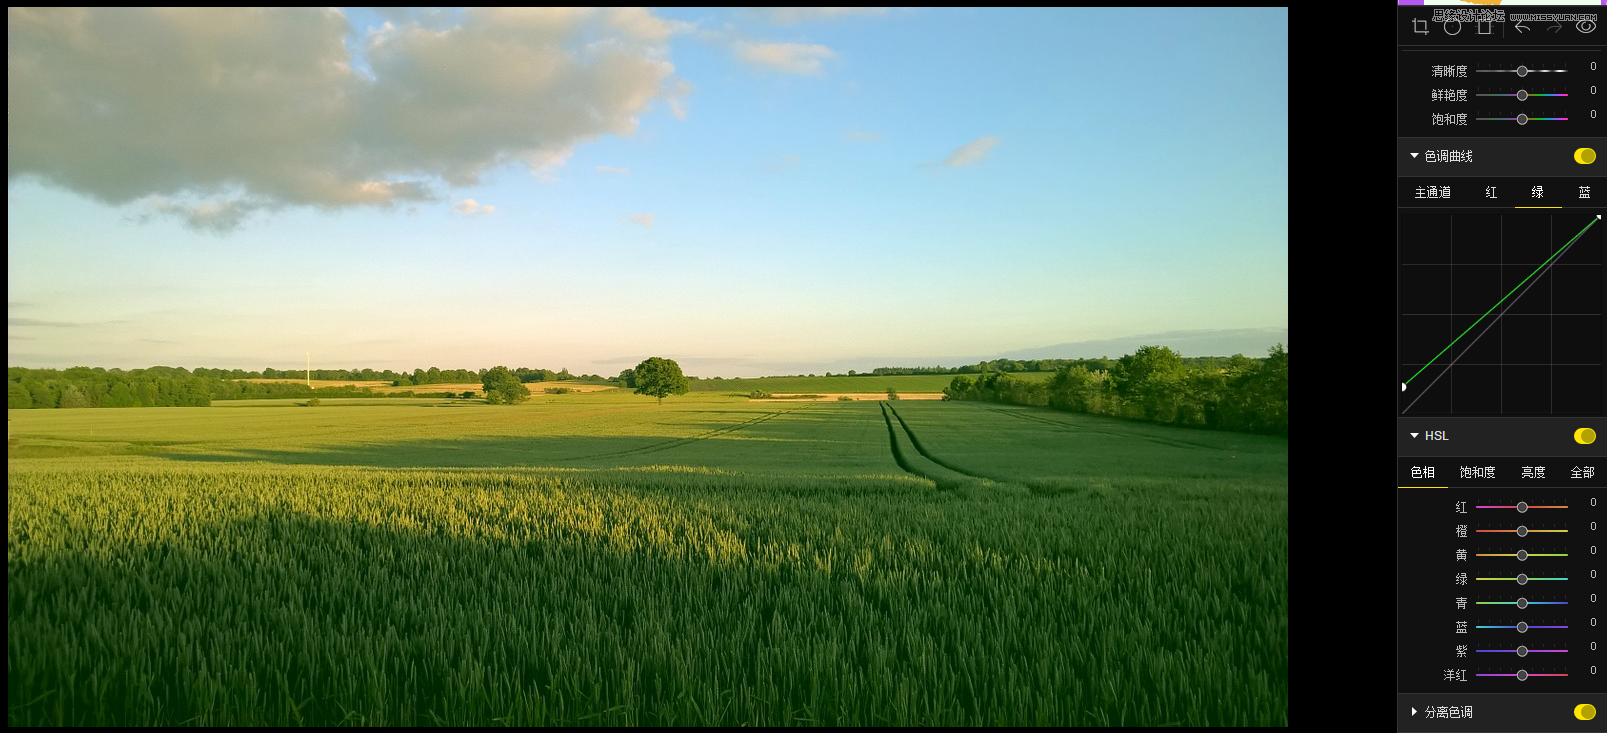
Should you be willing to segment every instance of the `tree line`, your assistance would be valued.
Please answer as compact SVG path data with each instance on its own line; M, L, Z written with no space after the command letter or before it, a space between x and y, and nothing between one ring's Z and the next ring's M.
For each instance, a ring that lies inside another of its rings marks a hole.
M308 387L304 382L246 382L251 379L305 379L307 370L279 370L268 368L260 371L159 366L129 370L77 366L63 370L8 367L8 409L124 407L207 406L214 400L293 398L398 397L435 394L430 392L381 393L367 387L349 386ZM355 369L312 369L313 380L390 381L393 386L481 383L490 370L442 369L433 367L408 373L389 370ZM565 369L558 371L522 367L504 371L522 383L564 380L613 382L594 375L573 376Z
M993 401L1136 419L1181 426L1283 435L1288 435L1288 354L1280 343L1269 350L1267 358L1253 359L1238 354L1233 357L1187 360L1165 346L1145 346L1096 370L1082 363L1060 367L1047 382L1022 379L1005 372L986 372L974 377L967 375L956 376L944 393L951 399Z

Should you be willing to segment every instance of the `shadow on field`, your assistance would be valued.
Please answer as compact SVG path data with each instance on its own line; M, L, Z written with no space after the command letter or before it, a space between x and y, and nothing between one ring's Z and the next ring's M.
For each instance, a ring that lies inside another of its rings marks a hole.
M323 465L360 465L386 467L490 467L562 465L583 461L628 460L637 455L648 455L691 442L692 438L672 438L657 436L616 437L612 436L488 437L412 440L334 445L312 450L237 449L222 453L163 453L159 457L179 461L202 462L243 462L264 461L273 463Z
M206 452L178 449L157 453L158 457L181 462L259 462L314 465L354 465L384 467L603 467L638 465L669 460L701 466L762 470L810 468L864 470L880 468L890 472L896 467L879 443L868 452L844 447L844 433L818 416L796 414L795 409L767 412L733 411L745 420L729 423L665 421L659 429L692 432L681 436L643 435L474 436L344 443L292 448L221 448Z

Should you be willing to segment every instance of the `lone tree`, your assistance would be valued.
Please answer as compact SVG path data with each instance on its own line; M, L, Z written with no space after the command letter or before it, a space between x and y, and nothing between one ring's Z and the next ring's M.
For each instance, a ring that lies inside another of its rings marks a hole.
M482 380L482 384L489 404L515 404L529 398L530 392L506 366L497 366L487 371Z
M659 405L665 396L686 394L690 388L689 382L675 361L658 357L650 357L639 364L632 371L636 387L635 393L658 398Z

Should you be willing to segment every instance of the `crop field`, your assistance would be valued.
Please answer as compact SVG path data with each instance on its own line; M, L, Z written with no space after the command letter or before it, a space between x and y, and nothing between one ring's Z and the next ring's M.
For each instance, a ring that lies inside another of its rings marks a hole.
M368 387L372 388L389 387L391 382L387 381L365 380L300 379L290 378L249 378L238 381L258 383L285 383L308 384L315 389L319 388L348 386L353 387Z
M690 382L693 392L748 393L754 389L779 393L850 393L883 392L890 387L902 392L940 392L951 383L955 375L939 374L916 374L916 375L801 377L773 377L730 379L701 379ZM1052 372L1018 372L1011 375L1026 380L1044 381L1052 376Z
M331 399L312 409L290 400L236 401L212 407L8 411L8 724L273 725L707 724L712 725L1288 725L1288 440L1171 428L1040 409L955 402L782 402L725 396L753 389L807 392L876 391L878 380L949 379L948 375L854 379L856 386L722 386L655 404L626 390L536 396L518 407L434 399Z

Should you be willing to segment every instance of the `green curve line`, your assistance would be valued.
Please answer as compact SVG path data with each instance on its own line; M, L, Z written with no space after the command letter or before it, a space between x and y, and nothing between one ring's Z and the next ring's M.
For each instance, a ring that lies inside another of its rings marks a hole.
M1498 307L1519 288L1576 241L1599 220L1594 218L1582 229L1562 247L1527 276L1477 320L1459 335L1443 349L1426 363L1410 378L1402 384L1408 384L1423 372L1430 365L1447 351L1458 341L1481 322L1486 317Z

